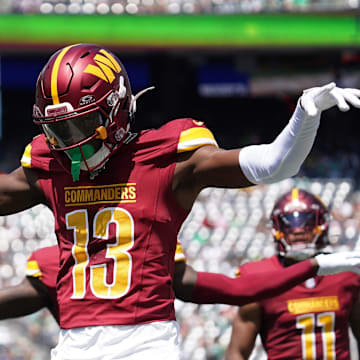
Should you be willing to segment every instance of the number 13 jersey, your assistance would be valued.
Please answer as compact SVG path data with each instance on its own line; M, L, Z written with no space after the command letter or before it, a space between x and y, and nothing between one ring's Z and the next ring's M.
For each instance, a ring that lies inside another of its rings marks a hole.
M124 144L107 162L104 170L91 181L87 172L81 172L79 181L73 182L70 173L63 168L48 148L43 135L37 137L26 147L22 160L22 166L31 168L37 171L40 186L55 217L55 228L60 249L60 267L57 280L57 293L60 315L60 326L65 329L77 327L103 325L128 325L175 319L173 300L172 279L175 252L178 232L188 212L178 205L172 192L172 180L178 153L192 150L205 145L217 145L212 133L201 123L190 119L178 119L168 123L157 130L145 130L130 142Z

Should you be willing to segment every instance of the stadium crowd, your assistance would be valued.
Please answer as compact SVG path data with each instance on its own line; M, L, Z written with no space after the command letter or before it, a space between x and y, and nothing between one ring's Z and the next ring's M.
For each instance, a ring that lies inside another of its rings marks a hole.
M61 1L47 0L4 0L0 2L0 13L15 13L26 14L31 13L54 14L79 14L90 15L94 14L105 15L112 14L116 15L125 14L137 15L150 14L207 14L216 13L220 14L243 13L280 12L328 11L332 11L355 10L359 5L358 0L251 0L65 0Z

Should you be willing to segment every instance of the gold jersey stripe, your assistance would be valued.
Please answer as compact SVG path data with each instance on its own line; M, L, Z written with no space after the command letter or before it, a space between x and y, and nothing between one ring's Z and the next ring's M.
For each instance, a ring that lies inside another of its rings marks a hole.
M218 147L218 145L212 133L209 129L201 127L196 128L191 128L182 132L179 139L178 148L177 152L179 153L193 150L199 147L206 145L212 145Z
M41 271L36 260L31 260L27 262L26 271L26 275L28 276L37 277L41 277L42 275Z
M181 245L179 241L177 243L175 255L175 262L186 261L182 246Z
M66 47L60 52L55 61L53 67L51 75L51 95L53 100L53 104L58 104L60 103L58 93L57 82L58 76L58 72L60 65L62 59L69 49L75 45L71 45L67 47Z
M27 168L31 168L31 151L32 147L31 144L28 144L25 149L21 159L21 164L22 166Z

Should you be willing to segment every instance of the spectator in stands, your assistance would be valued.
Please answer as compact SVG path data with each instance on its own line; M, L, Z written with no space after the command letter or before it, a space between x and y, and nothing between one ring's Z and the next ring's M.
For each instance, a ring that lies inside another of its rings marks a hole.
M256 337L259 333L268 359L288 360L295 359L351 359L348 330L350 324L358 346L360 339L360 276L350 273L323 276L316 276L279 295L240 307L233 324L231 340L226 355L226 360L241 360L248 359L254 347ZM250 262L238 268L238 276L283 269L300 261L328 251L329 211L319 198L304 190L294 188L282 196L275 204L271 214L272 230L277 249L277 255L257 262Z

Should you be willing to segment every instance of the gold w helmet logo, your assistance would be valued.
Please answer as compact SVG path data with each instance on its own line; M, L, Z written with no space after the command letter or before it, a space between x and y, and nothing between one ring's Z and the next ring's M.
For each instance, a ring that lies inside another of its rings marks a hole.
M94 60L97 65L89 64L84 71L84 73L88 73L93 75L111 84L115 78L115 73L118 73L122 70L118 63L115 59L110 53L103 49L101 49L98 54L95 55Z

